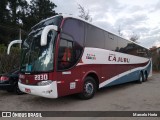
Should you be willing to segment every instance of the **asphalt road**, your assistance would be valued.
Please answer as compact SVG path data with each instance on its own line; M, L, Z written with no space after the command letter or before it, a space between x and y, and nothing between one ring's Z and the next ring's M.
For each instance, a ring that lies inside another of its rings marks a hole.
M0 91L0 111L160 111L160 73L153 73L152 77L148 79L148 81L141 84L133 83L129 83L121 85L111 87L99 90L96 94L94 98L89 100L81 100L74 96L75 95L69 96L67 96L56 99L52 99L44 98L27 94L21 95L16 95L12 93L9 93L5 91ZM104 120L108 119L115 120L115 119L130 120L130 118L105 118L101 117L99 118L90 117L86 118L82 118L85 119L93 120L95 119ZM137 120L143 119L146 120L151 120L151 118L147 118L137 117L139 118L131 118ZM61 119L66 120L66 118L59 118L57 119ZM156 120L160 119L160 118L152 118ZM68 119L76 119L72 117ZM51 118L46 118L49 119L53 119ZM83 119L81 118L76 118L79 119Z

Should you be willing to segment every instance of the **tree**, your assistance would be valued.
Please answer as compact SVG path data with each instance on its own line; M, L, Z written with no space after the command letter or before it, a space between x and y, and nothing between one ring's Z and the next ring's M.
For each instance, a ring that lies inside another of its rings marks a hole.
M7 8L8 1L6 0L0 0L0 44L2 44L2 43L6 45L7 43L8 34L6 33L7 29L5 29L5 24L8 24L10 21L9 10Z
M78 5L79 13L80 13L79 17L90 22L92 21L92 18L91 18L89 10L85 10L85 8L79 4Z
M25 8L27 5L27 1L25 0L1 0L0 3L0 16L1 14L0 23L0 44L8 45L9 42L15 39L18 39L19 37L19 29L23 27L22 25L22 21L21 19L22 13L25 17L25 13L22 12L27 11ZM1 12L2 10L2 14Z
M136 41L138 40L140 36L136 34L135 35L134 31L130 37L130 40L134 42L138 42Z
M55 15L57 14L54 9L56 7L57 7L54 3L49 0L31 0L30 5L31 3L30 8L30 13L29 17L32 21L32 25L34 25L42 20Z
M150 49L152 60L153 65L152 63L153 66L153 70L158 71L160 71L160 47L154 46L153 45L151 49L150 47Z
M29 5L28 2L25 0L0 0L0 39L0 44L3 44L8 45L8 44L11 40L18 39L19 37L19 29L23 30L22 31L22 39L27 32L25 31L29 31L33 25L34 26L37 23L43 19L53 16L57 14L54 9L56 6L54 3L49 0L32 0Z
M25 31L29 31L31 27L43 19L53 16L57 14L54 9L56 6L54 3L49 0L32 0L30 4L25 0L0 0L0 72L6 72L10 70L8 69L12 69L12 66L16 64L15 63L14 61L19 61L20 58L15 54L19 54L18 53L17 49L19 50L19 48L15 48L17 50L13 50L14 52L14 54L9 55L11 56L6 55L6 46L7 46L9 42L15 39L19 39L19 30L22 29L22 40L24 35L24 34L28 32ZM5 47L2 52L1 53L1 48L3 48Z
M9 10L7 8L8 1L6 0L0 0L0 17L1 15L0 20L0 24L2 24L6 23L9 19Z
M21 0L21 2L19 4L20 8L19 6L19 11L17 12L18 14L19 23L22 24L24 24L23 21L29 14L30 12L29 5L27 1L25 0Z
M14 25L19 25L19 20L20 18L19 19L21 11L24 11L24 2L26 4L27 3L26 0L8 0L8 5L10 9L11 23Z
M23 29L22 32L23 33L25 34L27 30L28 32L31 27L31 24L30 26L32 19L28 16L30 16L30 8L28 2L24 0L25 1L21 2L20 7L21 5L20 11L18 13L19 17L20 27Z
M21 19L23 24L23 28L28 31L36 24L42 20L52 16L57 15L57 14L54 9L56 7L57 7L54 3L49 0L31 0L30 3L30 5L26 5L24 8L27 10L23 11L23 14L21 14Z

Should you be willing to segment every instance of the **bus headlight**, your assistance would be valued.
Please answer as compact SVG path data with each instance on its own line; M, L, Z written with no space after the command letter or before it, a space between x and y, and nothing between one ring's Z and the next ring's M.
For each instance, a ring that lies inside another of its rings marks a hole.
M49 80L45 81L42 81L37 83L38 86L43 86L51 84L53 81Z

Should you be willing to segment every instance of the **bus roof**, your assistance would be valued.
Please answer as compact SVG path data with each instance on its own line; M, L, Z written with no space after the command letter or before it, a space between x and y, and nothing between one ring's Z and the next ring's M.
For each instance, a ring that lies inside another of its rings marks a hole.
M64 18L73 18L79 20L80 20L93 26L105 31L110 33L125 40L129 41L142 47L149 50L149 49L135 42L128 39L126 39L116 34L111 32L112 31L105 30L105 29L91 23L77 16L75 16L71 14L59 14L54 16L53 16L45 19L39 22L38 24L45 21L53 18L58 16L62 16ZM32 27L32 28L37 25L37 24Z

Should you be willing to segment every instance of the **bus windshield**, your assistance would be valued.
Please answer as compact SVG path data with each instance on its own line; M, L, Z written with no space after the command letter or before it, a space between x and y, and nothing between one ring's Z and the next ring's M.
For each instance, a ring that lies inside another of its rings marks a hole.
M29 34L27 38L23 43L22 45L21 68L21 72L30 72L28 73L35 72L43 72L52 71L54 67L54 59L53 61L54 53L55 40L57 35L57 32L53 30L49 31L48 35L47 36L47 45L43 46L40 45L42 30L43 30L45 26L49 25L51 24L45 24L49 21L52 21L52 23L51 23L52 25L54 20L53 19L41 23L35 26Z
M54 42L55 38L57 33L54 31L50 31L48 35L47 44L46 46L41 46L40 43L41 34L42 30L38 31L38 29L34 34L29 36L24 42L22 48L22 67L21 71L24 72L37 72L48 71L53 70L53 58L54 50L53 52Z

